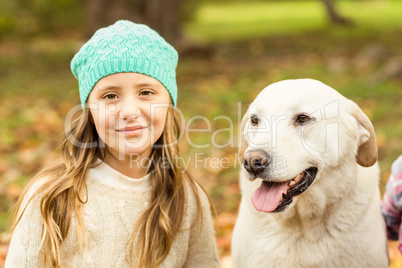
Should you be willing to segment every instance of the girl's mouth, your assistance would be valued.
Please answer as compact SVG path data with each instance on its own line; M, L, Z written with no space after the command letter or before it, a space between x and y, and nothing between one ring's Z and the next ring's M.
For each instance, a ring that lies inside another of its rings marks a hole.
M115 130L120 133L125 135L126 137L137 136L142 134L143 130L147 128L147 126L135 125L137 126L130 126L120 129Z

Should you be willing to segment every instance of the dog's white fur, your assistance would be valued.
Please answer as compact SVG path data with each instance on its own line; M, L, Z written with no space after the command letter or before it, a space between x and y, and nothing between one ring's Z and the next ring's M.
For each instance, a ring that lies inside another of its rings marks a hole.
M251 195L261 183L260 178L251 182L246 170L242 167L240 177L240 184L242 195L238 218L234 230L232 241L232 255L233 267L242 268L272 267L276 268L297 267L327 267L334 268L371 267L375 268L388 267L385 226L380 210L379 171L377 163L377 149L373 127L369 120L355 103L345 98L333 89L318 81L310 79L296 79L283 81L270 85L261 92L250 106L242 122L242 132L243 142L240 155L257 148L265 150L272 158L268 176L277 181L287 181L313 165L319 169L312 185L303 193L294 197L293 201L284 212L267 213L256 211L251 201ZM295 116L302 113L311 115L316 120L303 126L294 123ZM250 125L250 117L253 113L263 118L261 125L254 127Z

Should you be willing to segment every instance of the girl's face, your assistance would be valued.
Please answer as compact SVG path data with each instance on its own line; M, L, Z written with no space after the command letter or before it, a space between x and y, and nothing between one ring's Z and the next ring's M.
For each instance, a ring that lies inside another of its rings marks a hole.
M110 154L116 159L121 160L134 159L139 156L142 157L149 157L151 153L153 144L158 140L164 130L168 107L171 103L171 99L169 94L165 87L157 80L151 77L137 73L117 73L104 77L98 81L91 92L88 99L88 104L99 136L106 145Z

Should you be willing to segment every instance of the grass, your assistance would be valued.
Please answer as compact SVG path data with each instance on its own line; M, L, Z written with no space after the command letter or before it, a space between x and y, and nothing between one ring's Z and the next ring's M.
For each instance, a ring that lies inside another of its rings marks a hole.
M314 2L303 3L283 2L269 2L265 3L263 2L237 3L229 5L222 3L211 3L203 5L198 13L194 22L188 25L187 31L195 38L204 39L208 41L215 41L232 39L246 39L251 37L262 36L272 34L284 34L306 30L325 26L325 18L320 5Z

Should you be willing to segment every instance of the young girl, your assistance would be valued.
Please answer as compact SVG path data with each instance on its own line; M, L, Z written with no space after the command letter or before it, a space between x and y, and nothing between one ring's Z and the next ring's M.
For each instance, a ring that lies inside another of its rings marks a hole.
M66 137L62 144L62 158L39 173L27 186L19 200L14 211L11 241L5 267L24 267L204 267L219 267L209 200L207 196L190 176L177 164L178 154L177 138L180 131L174 112L177 96L175 73L178 57L177 52L161 37L147 26L119 20L113 25L101 29L80 49L71 62L72 72L78 80L83 112L66 131Z

